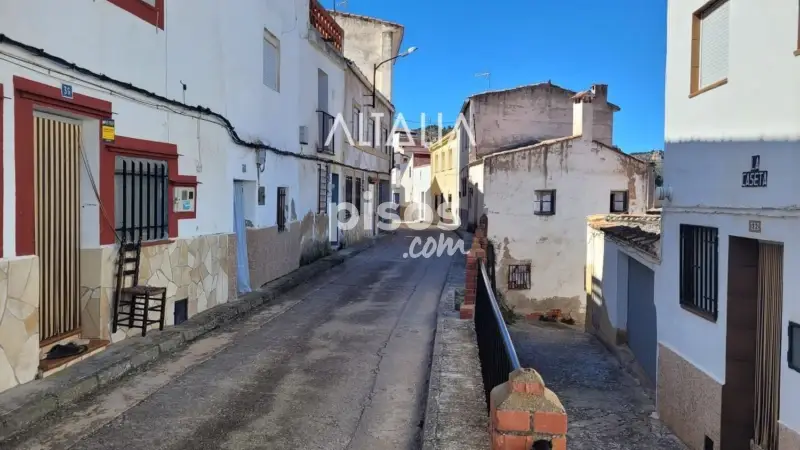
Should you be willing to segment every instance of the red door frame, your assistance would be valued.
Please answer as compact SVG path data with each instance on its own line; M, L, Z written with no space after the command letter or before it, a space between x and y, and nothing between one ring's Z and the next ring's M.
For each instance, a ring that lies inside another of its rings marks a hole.
M14 110L16 198L16 256L35 255L35 230L34 139L34 110L37 105L66 112L90 119L102 120L112 118L112 104L107 101L76 93L70 98L62 97L60 89L14 75L13 79L15 95ZM104 144L99 133L97 137L102 153Z

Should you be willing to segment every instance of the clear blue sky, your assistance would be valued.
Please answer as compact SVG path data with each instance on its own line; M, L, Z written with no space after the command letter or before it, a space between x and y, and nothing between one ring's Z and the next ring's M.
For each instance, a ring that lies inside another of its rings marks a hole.
M609 84L609 100L622 108L615 116L614 142L626 152L663 148L666 0L403 0L347 0L347 5L338 9L357 14L367 15L403 24L405 28L403 47L418 46L417 52L398 61L395 67L394 103L409 121L409 126L416 127L421 111L434 119L439 111L443 113L445 124L454 121L465 97L488 89L488 80L474 77L476 73L491 72L491 89L500 89L550 80L555 84L574 90L586 89L593 83ZM323 0L325 6L331 9L334 0Z

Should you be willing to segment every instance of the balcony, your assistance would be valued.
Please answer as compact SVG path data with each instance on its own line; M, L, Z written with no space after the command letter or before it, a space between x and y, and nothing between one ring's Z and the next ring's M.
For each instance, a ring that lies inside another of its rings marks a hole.
M339 52L343 52L343 45L344 31L335 21L326 9L316 0L310 0L310 24L319 32L323 39L331 43Z
M335 137L332 133L335 117L324 111L317 111L318 117L318 128L319 132L317 149L319 153L335 154ZM330 142L328 140L330 136Z

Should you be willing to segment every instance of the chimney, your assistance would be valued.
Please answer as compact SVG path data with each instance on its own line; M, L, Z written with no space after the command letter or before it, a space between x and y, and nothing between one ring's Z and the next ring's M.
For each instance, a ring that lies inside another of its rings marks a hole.
M582 140L592 142L592 129L594 121L593 101L594 95L593 90L579 93L573 97L573 136L581 136Z

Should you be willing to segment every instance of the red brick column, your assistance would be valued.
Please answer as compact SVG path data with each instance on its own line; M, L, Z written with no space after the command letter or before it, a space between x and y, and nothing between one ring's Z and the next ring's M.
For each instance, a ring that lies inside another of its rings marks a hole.
M464 301L460 308L460 319L473 319L474 315L474 307L476 299L478 280L480 273L480 261L485 261L485 250L480 247L480 242L478 239L480 232L477 232L473 239L472 246L466 257L465 292L464 297Z
M509 382L499 385L492 390L490 397L490 429L492 440L491 450L530 450L533 444L540 440L550 441L553 450L566 450L567 415L559 399L553 392L546 388L542 378L534 369L518 369L510 374Z

